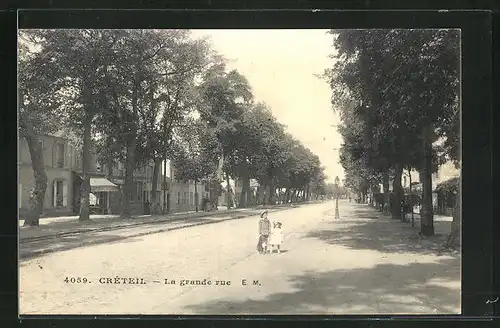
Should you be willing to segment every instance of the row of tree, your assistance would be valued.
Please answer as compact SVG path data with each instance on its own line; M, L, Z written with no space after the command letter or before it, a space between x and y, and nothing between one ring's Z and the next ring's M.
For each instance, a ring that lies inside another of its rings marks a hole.
M244 185L239 205L244 207L250 191L250 179L256 179L267 191L262 201L273 205L280 193L287 195L283 201L290 201L300 195L304 200L325 192L325 176L318 157L287 133L285 127L278 122L264 103L255 103L250 84L238 71L228 71L223 58L213 51L208 40L193 38L188 30L31 30L19 32L19 136L27 140L31 156L35 182L26 225L37 225L42 211L47 182L39 136L62 130L74 145L82 149L82 177L80 220L89 220L90 169L92 152L96 150L99 161L106 164L111 173L118 162L125 166L124 198L122 196L122 218L131 217L130 201L133 190L133 171L142 165L154 162L152 193L153 208L157 208L157 183L162 164L169 158L177 169L176 178L198 182L208 180L220 185L223 176L229 186L229 178L240 178Z
M344 140L340 155L345 174L345 183L352 191L361 195L371 192L376 193L382 183L385 204L392 204L390 209L394 218L402 218L400 205L404 195L401 180L404 171L418 170L423 185L421 233L425 235L433 235L432 186L432 175L444 161L453 161L459 166L460 129L459 101L460 81L460 35L458 30L335 30L331 31L335 49L335 64L324 73L332 88L332 102L342 121L339 131ZM393 195L389 196L389 184L392 179Z

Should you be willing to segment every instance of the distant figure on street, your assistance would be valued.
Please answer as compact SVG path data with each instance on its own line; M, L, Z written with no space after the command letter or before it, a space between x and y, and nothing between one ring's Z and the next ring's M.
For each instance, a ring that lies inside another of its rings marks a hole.
M272 231L271 229L271 234L269 239L270 251L272 254L276 249L278 254L282 253L280 248L283 243L283 234L282 223L278 221L274 222Z
M268 215L268 211L266 210L260 215L261 219L259 221L259 239L257 247L257 249L259 253L264 254L268 252L268 241L271 230L271 223L267 217Z

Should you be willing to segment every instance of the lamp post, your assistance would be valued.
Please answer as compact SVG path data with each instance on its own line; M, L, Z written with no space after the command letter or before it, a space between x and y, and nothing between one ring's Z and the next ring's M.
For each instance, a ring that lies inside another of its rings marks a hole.
M339 180L338 176L336 176L335 181L335 195L336 199L335 214L335 219L339 219L340 218L339 213L338 206L339 188Z

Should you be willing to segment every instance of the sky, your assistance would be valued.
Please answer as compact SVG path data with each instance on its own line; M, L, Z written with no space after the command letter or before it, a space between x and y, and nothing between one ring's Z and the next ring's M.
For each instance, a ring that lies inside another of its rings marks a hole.
M332 66L334 60L328 57L333 52L331 36L327 35L327 30L193 30L191 34L195 37L208 37L214 49L228 61L228 68L237 70L246 77L250 84L256 101L262 101L268 104L277 120L287 126L287 131L293 135L314 153L318 155L328 177L328 182L333 182L337 175L342 181L343 171L338 158L338 150L343 142L334 125L339 124L338 116L334 112L330 101L331 91L327 82L315 76L315 74L322 74L325 69Z

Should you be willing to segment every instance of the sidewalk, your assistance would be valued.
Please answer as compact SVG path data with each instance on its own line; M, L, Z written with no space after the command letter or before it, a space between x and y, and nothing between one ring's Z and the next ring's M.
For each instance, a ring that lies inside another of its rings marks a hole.
M421 221L420 217L418 213L414 213L414 227L411 226L411 213L406 215L406 220L405 222L391 218L390 214L385 214L372 207L367 204L363 204L359 206L369 209L372 213L376 213L377 221L384 221L391 224L392 226L396 226L401 230L393 237L405 240L411 240L411 244L417 247L421 247L429 251L435 252L437 254L441 254L442 250L442 246L445 242L448 236L451 231L452 217L440 215L434 215L434 236L430 236L426 237L419 234L420 231ZM460 250L454 250L450 253L460 253Z
M449 216L439 215L434 214L434 228L435 234L442 235L448 235L451 231L451 225L453 218ZM420 229L421 221L420 215L418 213L414 213L415 229ZM406 215L406 222L403 222L411 226L411 213Z
M259 214L257 213L265 207L261 205L256 207L215 211L211 212L189 212L175 213L167 215L145 215L134 217L130 219L122 219L117 215L91 215L91 222L79 222L77 216L70 217L50 218L40 219L40 227L23 227L24 221L20 219L19 237L20 243L29 242L68 235L91 232L109 231L118 229L131 228L137 226L152 225L169 222L178 222L190 219L205 217L214 219L212 221L219 221L219 218L231 216L235 213L237 217ZM285 204L281 205L266 206L267 209L293 208L301 205L293 204Z

